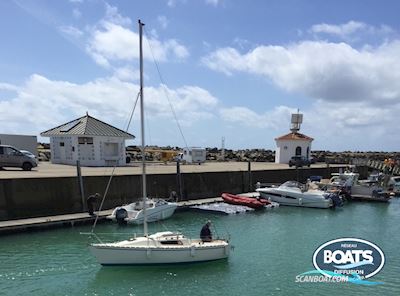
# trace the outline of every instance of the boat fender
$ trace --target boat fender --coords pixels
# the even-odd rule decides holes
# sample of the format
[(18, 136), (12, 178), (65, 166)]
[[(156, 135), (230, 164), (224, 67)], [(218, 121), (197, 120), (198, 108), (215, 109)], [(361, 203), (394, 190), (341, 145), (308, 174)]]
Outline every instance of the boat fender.
[(299, 205), (302, 205), (302, 198), (299, 198), (298, 201)]
[(147, 258), (150, 258), (151, 256), (151, 249), (147, 249), (146, 254)]
[(196, 252), (195, 246), (192, 246), (190, 252), (190, 254), (193, 258), (195, 256), (195, 252)]
[(128, 215), (127, 211), (123, 208), (120, 208), (116, 210), (115, 217), (118, 223), (123, 223), (127, 222), (125, 220), (126, 217), (127, 219)]
[(227, 244), (224, 248), (224, 251), (225, 255), (229, 255), (229, 253), (230, 249), (228, 245)]

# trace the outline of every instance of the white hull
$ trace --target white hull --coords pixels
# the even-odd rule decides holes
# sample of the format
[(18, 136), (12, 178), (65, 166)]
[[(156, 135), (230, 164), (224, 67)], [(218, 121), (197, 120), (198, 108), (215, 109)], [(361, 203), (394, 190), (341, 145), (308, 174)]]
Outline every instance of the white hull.
[[(177, 206), (176, 204), (170, 204), (161, 207), (157, 207), (154, 209), (149, 210), (149, 209), (146, 210), (147, 222), (153, 222), (166, 219), (172, 216), (176, 210)], [(144, 223), (144, 219), (143, 212), (141, 212), (138, 216), (132, 219), (130, 218), (126, 218), (125, 221), (129, 224), (142, 224)]]
[(319, 208), (330, 208), (332, 205), (330, 201), (328, 200), (324, 201), (318, 200), (302, 199), (304, 198), (295, 199), (291, 199), (284, 197), (279, 197), (272, 195), (271, 195), (266, 192), (260, 192), (261, 197), (268, 199), (272, 200), (271, 201), (279, 203), (280, 205), (304, 207)]
[[(146, 212), (147, 222), (153, 222), (166, 219), (173, 215), (177, 207), (176, 203), (165, 202), (163, 199), (162, 202), (150, 199), (146, 201), (147, 205)], [(115, 208), (111, 215), (107, 216), (107, 219), (110, 219), (118, 223), (117, 216), (117, 211), (123, 208), (126, 212), (126, 217), (122, 220), (129, 224), (144, 224), (144, 219), (143, 210), (140, 203), (131, 203), (127, 205)], [(140, 204), (140, 209), (137, 208), (139, 204)]]
[(319, 208), (329, 208), (333, 206), (332, 200), (325, 198), (323, 191), (317, 190), (302, 191), (300, 188), (294, 187), (288, 187), (284, 186), (285, 183), (279, 187), (273, 188), (261, 188), (257, 189), (257, 190), (262, 198), (268, 199), (281, 205), (302, 207)]
[(134, 240), (130, 240), (113, 243), (109, 243), (91, 244), (90, 249), (101, 265), (141, 265), (164, 264), (189, 263), (209, 261), (223, 259), (229, 257), (230, 248), (229, 243), (223, 240), (215, 240), (211, 242), (202, 242), (199, 240), (190, 240), (182, 237), (180, 240), (182, 244), (168, 245), (163, 245), (159, 239), (155, 238), (158, 234), (147, 237), (141, 237)]

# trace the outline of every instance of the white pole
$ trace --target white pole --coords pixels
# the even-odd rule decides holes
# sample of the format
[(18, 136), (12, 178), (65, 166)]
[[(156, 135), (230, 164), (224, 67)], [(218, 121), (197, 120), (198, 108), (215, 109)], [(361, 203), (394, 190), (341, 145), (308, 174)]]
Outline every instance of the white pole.
[(140, 103), (141, 111), (141, 134), (142, 142), (141, 146), (142, 160), (142, 182), (143, 204), (144, 226), (144, 236), (148, 235), (147, 219), (146, 210), (146, 200), (147, 196), (146, 181), (146, 175), (145, 144), (145, 140), (144, 117), (144, 105), (143, 82), (143, 60), (142, 37), (142, 31), (144, 24), (138, 19), (139, 26), (139, 30), (140, 62), (140, 91), (141, 105)]

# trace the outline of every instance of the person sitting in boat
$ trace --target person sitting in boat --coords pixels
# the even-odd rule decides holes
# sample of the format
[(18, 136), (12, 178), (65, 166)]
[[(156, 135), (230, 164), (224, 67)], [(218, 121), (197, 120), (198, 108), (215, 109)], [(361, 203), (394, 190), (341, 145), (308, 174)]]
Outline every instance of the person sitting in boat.
[(200, 239), (201, 237), (202, 242), (211, 242), (212, 240), (212, 236), (210, 228), (211, 222), (209, 219), (206, 224), (202, 227), (200, 234)]

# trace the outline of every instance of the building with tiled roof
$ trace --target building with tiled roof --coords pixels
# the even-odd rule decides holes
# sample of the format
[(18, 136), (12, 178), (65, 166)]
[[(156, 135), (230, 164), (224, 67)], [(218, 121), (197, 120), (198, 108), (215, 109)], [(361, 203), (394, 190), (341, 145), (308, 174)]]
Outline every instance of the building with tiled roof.
[(275, 163), (288, 163), (292, 156), (303, 156), (310, 160), (311, 144), (314, 139), (310, 137), (299, 132), (303, 117), (304, 116), (298, 113), (296, 114), (292, 114), (291, 125), (291, 132), (282, 136), (275, 138), (277, 148), (275, 154)]
[(309, 159), (310, 157), (311, 145), (313, 138), (298, 132), (292, 132), (285, 135), (275, 138), (276, 144), (275, 163), (289, 163), (290, 158), (293, 156), (303, 156)]
[(135, 139), (135, 136), (110, 125), (87, 114), (84, 116), (63, 124), (49, 130), (42, 132), (41, 136), (46, 137), (50, 137), (51, 159), (51, 163), (76, 165), (79, 159), (81, 166), (103, 166), (126, 165), (125, 139)]

